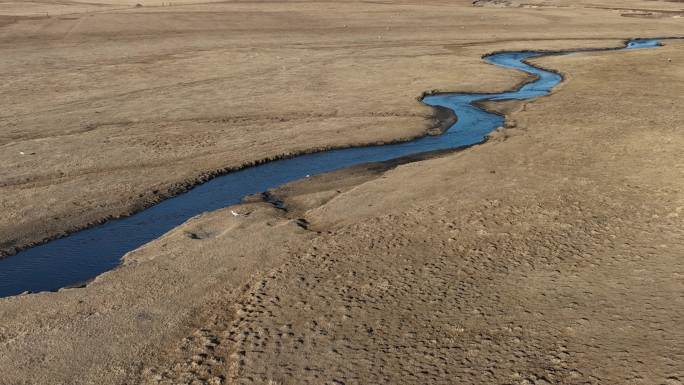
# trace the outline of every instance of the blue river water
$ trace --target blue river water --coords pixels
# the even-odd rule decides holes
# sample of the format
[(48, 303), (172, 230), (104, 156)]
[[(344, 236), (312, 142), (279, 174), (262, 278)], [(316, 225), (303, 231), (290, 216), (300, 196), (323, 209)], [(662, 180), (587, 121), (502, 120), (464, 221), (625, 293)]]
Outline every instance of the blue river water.
[[(0, 297), (15, 295), (27, 291), (33, 292), (50, 291), (86, 281), (117, 266), (123, 255), (157, 238), (196, 215), (239, 203), (244, 196), (264, 191), (307, 176), (323, 173), (364, 163), (383, 161), (425, 152), (457, 148), (482, 142), (488, 133), (503, 125), (504, 117), (473, 106), (472, 102), (492, 100), (527, 100), (546, 95), (563, 80), (558, 73), (526, 64), (526, 59), (557, 53), (531, 52), (498, 52), (484, 57), (486, 61), (497, 66), (519, 70), (534, 75), (538, 78), (514, 91), (499, 93), (448, 93), (426, 96), (422, 101), (428, 105), (445, 107), (457, 113), (458, 121), (441, 135), (424, 137), (404, 143), (333, 150), (271, 162), (223, 175), (129, 217), (118, 219), (24, 250), (13, 256), (0, 260)], [(653, 39), (637, 39), (629, 41), (624, 49), (657, 47), (659, 42)]]

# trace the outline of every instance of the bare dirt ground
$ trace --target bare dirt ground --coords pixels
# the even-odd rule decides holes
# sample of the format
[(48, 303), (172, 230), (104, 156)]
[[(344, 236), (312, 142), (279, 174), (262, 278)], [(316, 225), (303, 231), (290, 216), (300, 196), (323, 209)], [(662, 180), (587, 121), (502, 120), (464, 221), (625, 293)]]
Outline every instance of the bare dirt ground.
[[(0, 384), (248, 383), (281, 384), (321, 383), (680, 384), (684, 381), (683, 316), (684, 165), (681, 161), (684, 44), (673, 42), (658, 50), (586, 54), (540, 59), (539, 64), (562, 71), (568, 79), (553, 96), (521, 106), (505, 106), (517, 127), (499, 132), (487, 143), (458, 153), (410, 164), (363, 167), (294, 184), (274, 193), (284, 197), (288, 213), (256, 201), (237, 208), (246, 216), (234, 217), (226, 209), (198, 217), (126, 257), (122, 267), (99, 277), (86, 288), (0, 299)], [(625, 9), (681, 10), (681, 4), (655, 1), (549, 2), (539, 7), (473, 7), (466, 1), (410, 3), (243, 2), (113, 9), (127, 4), (62, 3), (49, 6), (75, 8), (68, 16), (36, 17), (13, 9), (0, 19), (1, 74), (0, 173), (0, 237), (5, 251), (116, 215), (139, 209), (212, 173), (261, 159), (314, 149), (391, 140), (421, 135), (433, 124), (430, 110), (415, 101), (427, 89), (494, 91), (512, 87), (523, 79), (522, 75), (483, 64), (478, 57), (493, 50), (613, 46), (627, 36), (679, 35), (684, 24), (676, 17), (623, 17)], [(294, 223), (300, 216), (312, 223), (308, 232)]]

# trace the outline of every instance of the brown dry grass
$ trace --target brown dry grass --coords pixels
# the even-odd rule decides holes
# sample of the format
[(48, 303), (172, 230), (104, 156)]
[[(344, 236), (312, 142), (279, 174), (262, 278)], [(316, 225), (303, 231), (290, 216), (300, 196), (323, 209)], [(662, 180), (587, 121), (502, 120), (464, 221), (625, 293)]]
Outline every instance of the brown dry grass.
[[(569, 80), (553, 95), (511, 112), (518, 126), (497, 139), (458, 154), (383, 170), (326, 176), (289, 189), (286, 201), (293, 213), (307, 218), (319, 233), (301, 230), (290, 217), (260, 202), (239, 207), (246, 217), (233, 217), (227, 209), (199, 217), (127, 256), (123, 267), (97, 278), (89, 287), (0, 300), (0, 384), (88, 384), (225, 382), (248, 383), (453, 383), (682, 383), (681, 321), (682, 229), (682, 113), (682, 43), (657, 50), (577, 55), (541, 59), (541, 63), (564, 72)], [(0, 171), (0, 239), (12, 247), (105, 217), (128, 212), (158, 199), (150, 191), (164, 193), (207, 172), (290, 151), (376, 141), (423, 133), (430, 112), (414, 99), (426, 89), (497, 90), (515, 85), (522, 76), (480, 63), (480, 54), (499, 49), (611, 46), (626, 36), (672, 35), (681, 30), (681, 19), (622, 18), (619, 11), (579, 6), (501, 9), (473, 8), (465, 2), (375, 3), (243, 2), (97, 12), (45, 19), (20, 19), (0, 27), (1, 72)], [(644, 1), (610, 2), (610, 7), (640, 7)], [(671, 7), (672, 3), (648, 2), (653, 7)]]

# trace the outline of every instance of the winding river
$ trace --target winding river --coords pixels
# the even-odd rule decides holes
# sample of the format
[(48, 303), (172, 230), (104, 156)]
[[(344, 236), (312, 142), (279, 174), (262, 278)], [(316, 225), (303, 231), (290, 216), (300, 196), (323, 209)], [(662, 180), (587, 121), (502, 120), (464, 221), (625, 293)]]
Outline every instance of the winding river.
[[(383, 161), (424, 152), (462, 147), (482, 142), (490, 132), (503, 125), (504, 117), (474, 106), (473, 102), (517, 99), (528, 100), (546, 95), (563, 80), (560, 74), (527, 64), (524, 60), (545, 55), (567, 54), (572, 52), (539, 52), (526, 51), (496, 53), (483, 57), (487, 62), (502, 67), (516, 69), (533, 75), (537, 78), (515, 90), (501, 93), (449, 93), (426, 96), (422, 101), (428, 105), (445, 107), (457, 113), (458, 121), (441, 135), (424, 137), (404, 143), (333, 150), (270, 162), (227, 174), (214, 179), (129, 217), (118, 219), (24, 250), (13, 256), (0, 260), (0, 298), (25, 292), (51, 291), (85, 281), (116, 267), (124, 254), (151, 241), (196, 215), (239, 203), (244, 196), (264, 191), (301, 178), (363, 163)], [(623, 49), (658, 47), (660, 41), (653, 39), (636, 39), (628, 42)]]

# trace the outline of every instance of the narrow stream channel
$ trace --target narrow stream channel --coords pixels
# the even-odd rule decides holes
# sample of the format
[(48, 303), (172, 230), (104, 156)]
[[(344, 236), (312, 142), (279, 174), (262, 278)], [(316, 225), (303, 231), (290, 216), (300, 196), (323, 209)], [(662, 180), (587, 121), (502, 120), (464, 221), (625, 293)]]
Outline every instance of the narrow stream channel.
[[(484, 57), (488, 63), (536, 75), (537, 79), (511, 92), (469, 94), (461, 93), (449, 93), (426, 96), (422, 101), (428, 105), (446, 107), (456, 112), (459, 120), (442, 135), (424, 137), (405, 143), (334, 150), (271, 162), (218, 177), (176, 197), (164, 201), (130, 217), (114, 220), (20, 252), (13, 256), (0, 260), (0, 298), (25, 292), (52, 291), (90, 279), (117, 266), (123, 255), (157, 238), (196, 215), (239, 203), (244, 196), (264, 191), (298, 179), (363, 163), (383, 161), (424, 152), (462, 147), (482, 142), (488, 133), (503, 125), (503, 117), (473, 106), (472, 102), (494, 100), (527, 100), (546, 95), (563, 80), (558, 73), (526, 64), (525, 59), (560, 53), (528, 52), (501, 52)], [(628, 42), (623, 49), (650, 48), (660, 45), (657, 39), (636, 39)]]

